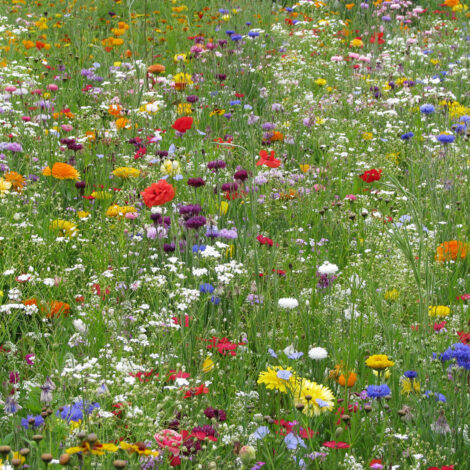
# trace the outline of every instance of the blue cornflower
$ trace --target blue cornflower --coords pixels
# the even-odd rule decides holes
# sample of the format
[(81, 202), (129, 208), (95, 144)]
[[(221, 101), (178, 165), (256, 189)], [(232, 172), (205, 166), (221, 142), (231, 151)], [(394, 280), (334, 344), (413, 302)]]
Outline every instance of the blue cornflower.
[(382, 398), (388, 395), (391, 393), (390, 389), (387, 384), (383, 384), (378, 386), (372, 385), (368, 386), (367, 389), (367, 394), (369, 398)]
[(241, 104), (241, 100), (233, 100), (229, 102), (230, 106), (233, 106)]
[(271, 356), (271, 357), (276, 358), (278, 358), (278, 356), (275, 351), (271, 348), (270, 349), (269, 347), (268, 352)]
[(444, 144), (447, 144), (452, 143), (455, 141), (455, 137), (454, 135), (446, 134), (441, 134), (436, 137), (436, 140)]
[[(27, 415), (27, 418), (22, 418), (21, 421), (21, 425), (25, 428), (23, 429), (28, 429), (31, 427), (37, 428), (43, 425), (45, 421), (44, 421), (43, 417), (39, 415), (35, 416), (31, 415)], [(29, 422), (30, 419), (34, 419), (34, 421), (31, 425)]]
[(206, 247), (205, 245), (193, 245), (192, 250), (193, 253), (198, 253), (200, 250), (201, 252), (205, 251)]
[(266, 426), (261, 426), (257, 428), (253, 435), (254, 438), (258, 440), (258, 439), (262, 439), (270, 433), (269, 428)]
[(220, 303), (221, 299), (218, 297), (212, 296), (210, 300), (214, 305), (218, 305)]
[(248, 36), (254, 38), (254, 37), (258, 37), (259, 36), (259, 32), (254, 31), (250, 31), (248, 34)]
[(418, 375), (416, 371), (409, 370), (404, 373), (404, 376), (408, 378), (409, 379), (415, 379), (417, 376)]
[(235, 32), (234, 30), (233, 30), (226, 30), (225, 33), (230, 36), (236, 33)]
[(208, 283), (205, 283), (200, 285), (199, 289), (201, 293), (207, 293), (211, 294), (214, 292), (215, 288), (215, 287)]
[(455, 359), (458, 366), (470, 371), (470, 346), (463, 343), (456, 343), (450, 347), (443, 353), (439, 357), (440, 360), (444, 362), (453, 359)]
[(307, 447), (305, 443), (301, 437), (295, 435), (291, 432), (285, 436), (284, 441), (285, 444), (288, 449), (295, 450), (299, 445), (304, 448), (308, 448)]
[(425, 104), (420, 107), (420, 112), (423, 114), (431, 114), (435, 112), (435, 107), (431, 104)]
[(414, 133), (412, 132), (408, 132), (404, 134), (399, 137), (403, 140), (408, 140), (412, 138), (413, 136), (414, 138)]
[(231, 40), (234, 41), (238, 41), (242, 39), (243, 37), (242, 35), (238, 34), (234, 34), (232, 35), (231, 36)]
[(305, 354), (302, 352), (296, 352), (289, 354), (287, 357), (290, 359), (296, 360), (303, 356)]

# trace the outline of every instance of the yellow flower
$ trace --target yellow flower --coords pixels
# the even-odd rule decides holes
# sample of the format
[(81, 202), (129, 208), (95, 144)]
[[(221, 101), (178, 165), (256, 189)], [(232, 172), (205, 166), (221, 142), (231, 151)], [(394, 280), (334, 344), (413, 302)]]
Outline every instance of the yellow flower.
[(229, 247), (226, 248), (226, 257), (228, 258), (232, 258), (233, 256), (234, 249), (234, 245), (232, 244), (230, 244)]
[(109, 217), (124, 217), (126, 213), (131, 213), (138, 212), (136, 208), (132, 206), (120, 206), (116, 204), (110, 206), (105, 214)]
[(176, 74), (173, 78), (173, 80), (175, 84), (175, 88), (179, 89), (183, 89), (188, 85), (192, 85), (193, 83), (192, 78), (190, 74), (182, 73), (178, 73), (180, 74)]
[(126, 179), (129, 178), (135, 178), (140, 176), (140, 170), (136, 169), (137, 168), (125, 167), (118, 167), (120, 168), (116, 168), (113, 172), (114, 175), (120, 178)]
[(122, 449), (129, 452), (130, 453), (136, 453), (140, 455), (145, 455), (145, 456), (149, 455), (158, 456), (159, 452), (158, 451), (154, 451), (146, 447), (145, 443), (141, 442), (134, 444), (130, 444), (123, 441), (121, 441), (120, 444), (121, 449)]
[(216, 108), (208, 115), (211, 117), (216, 115), (220, 116), (225, 114), (225, 110), (223, 109)]
[(69, 237), (73, 237), (77, 235), (78, 233), (77, 227), (74, 223), (60, 219), (57, 219), (51, 222), (50, 229), (53, 230), (57, 230), (62, 233), (61, 234)]
[(12, 183), (8, 181), (6, 181), (3, 177), (1, 178), (0, 179), (0, 197), (4, 197), (5, 195), (9, 193), (10, 188), (12, 187)]
[(373, 138), (373, 134), (369, 132), (366, 132), (362, 134), (363, 141), (364, 140), (371, 140)]
[(179, 103), (177, 109), (178, 116), (179, 115), (187, 115), (192, 113), (191, 103)]
[(225, 215), (227, 213), (229, 206), (229, 204), (225, 201), (221, 201), (220, 206), (220, 213), (221, 215)]
[(101, 200), (109, 199), (113, 196), (108, 192), (104, 191), (93, 191), (90, 195), (96, 199)]
[(309, 168), (310, 170), (310, 165), (308, 164), (301, 164), (299, 165), (302, 172), (304, 173), (308, 172)]
[(378, 370), (382, 370), (391, 367), (395, 364), (394, 362), (389, 360), (387, 355), (372, 355), (365, 361), (367, 366), (373, 369)]
[(356, 38), (350, 41), (350, 46), (353, 47), (363, 47), (364, 44), (362, 40), (358, 38)]
[(204, 361), (202, 365), (202, 369), (204, 373), (210, 372), (210, 371), (214, 369), (215, 365), (215, 364), (211, 357), (209, 355)]
[(84, 211), (79, 211), (78, 210), (77, 215), (79, 219), (83, 219), (87, 218), (90, 214), (90, 212)]
[(385, 300), (393, 301), (398, 299), (399, 295), (399, 291), (397, 289), (393, 289), (385, 292), (384, 297)]
[[(260, 384), (265, 384), (267, 389), (274, 390), (278, 390), (283, 393), (287, 393), (287, 389), (292, 389), (295, 385), (296, 381), (296, 377), (292, 370), (292, 366), (285, 369), (280, 366), (276, 366), (272, 368), (269, 366), (267, 371), (264, 371), (260, 373), (257, 383)], [(286, 380), (283, 376), (288, 377)]]
[(404, 378), (401, 383), (402, 387), (401, 393), (404, 394), (409, 395), (411, 392), (420, 393), (421, 389), (419, 381), (415, 380), (411, 380), (407, 378)]
[(85, 441), (79, 446), (66, 449), (66, 453), (69, 454), (81, 453), (86, 454), (100, 455), (101, 456), (105, 454), (105, 452), (117, 452), (119, 448), (115, 445), (110, 443), (106, 444), (103, 444), (97, 441), (92, 445), (87, 441)]
[(308, 416), (317, 416), (324, 412), (333, 410), (335, 397), (329, 388), (306, 379), (301, 379), (295, 388), (293, 392), (295, 404), (297, 408), (303, 407), (302, 412)]
[[(390, 370), (389, 369), (385, 369), (384, 373), (382, 374), (382, 378), (384, 378), (386, 380), (390, 378), (391, 374)], [(372, 370), (373, 374), (378, 377), (379, 375), (378, 371), (376, 370)]]
[(315, 80), (315, 84), (319, 85), (320, 86), (324, 86), (327, 82), (326, 80), (322, 78), (317, 78), (319, 79)]
[(432, 317), (443, 317), (448, 316), (451, 312), (450, 308), (446, 306), (429, 306), (428, 311), (429, 316)]
[(175, 160), (171, 160), (167, 159), (162, 163), (160, 167), (160, 171), (165, 175), (174, 176), (181, 174), (181, 167), (179, 162)]
[(187, 55), (183, 53), (179, 54), (176, 54), (173, 59), (175, 63), (182, 62), (187, 62)]

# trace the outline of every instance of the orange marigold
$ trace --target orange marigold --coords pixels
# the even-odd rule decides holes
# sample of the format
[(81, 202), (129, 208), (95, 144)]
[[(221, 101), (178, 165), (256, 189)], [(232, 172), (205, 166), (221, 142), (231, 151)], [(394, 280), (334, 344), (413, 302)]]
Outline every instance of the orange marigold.
[(52, 176), (57, 179), (66, 180), (66, 179), (71, 180), (78, 180), (80, 177), (79, 172), (72, 166), (66, 163), (57, 162), (52, 166), (52, 172), (48, 165), (41, 173), (45, 176)]
[(25, 180), (23, 176), (16, 172), (12, 171), (7, 173), (4, 176), (5, 180), (11, 183), (13, 187), (16, 191), (21, 192), (25, 182)]
[(442, 262), (452, 260), (457, 260), (458, 258), (465, 259), (467, 255), (468, 248), (468, 244), (457, 240), (453, 240), (444, 242), (437, 247), (435, 257), (436, 261)]

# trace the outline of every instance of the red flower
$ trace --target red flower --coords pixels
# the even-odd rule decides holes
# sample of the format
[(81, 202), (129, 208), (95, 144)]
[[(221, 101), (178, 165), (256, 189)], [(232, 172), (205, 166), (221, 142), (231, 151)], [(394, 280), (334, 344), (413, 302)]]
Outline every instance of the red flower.
[(467, 301), (470, 300), (470, 294), (464, 294), (461, 296), (457, 296), (456, 299), (457, 300)]
[(233, 343), (225, 337), (221, 338), (214, 337), (209, 340), (203, 340), (210, 343), (207, 348), (210, 349), (217, 348), (217, 350), (221, 355), (226, 356), (228, 352), (231, 356), (236, 356), (236, 350), (239, 345), (243, 345), (246, 343)]
[(443, 321), (439, 323), (434, 323), (433, 327), (435, 332), (438, 332), (445, 328), (446, 323), (448, 323), (445, 321)]
[(256, 238), (260, 243), (262, 245), (266, 245), (273, 246), (273, 240), (267, 237), (265, 237), (260, 234)]
[(376, 39), (379, 45), (385, 43), (385, 40), (383, 39), (384, 33), (382, 32), (380, 33), (375, 33), (370, 37), (369, 42), (371, 43), (375, 43)]
[(145, 383), (149, 382), (152, 377), (158, 377), (159, 373), (154, 373), (153, 369), (148, 372), (140, 371), (135, 374), (131, 373), (129, 375), (133, 377), (138, 378), (141, 383)]
[(191, 374), (181, 371), (176, 372), (175, 370), (170, 370), (171, 375), (170, 375), (168, 380), (174, 381), (178, 378), (189, 378)]
[(462, 331), (458, 332), (457, 333), (460, 339), (460, 342), (467, 345), (470, 345), (470, 333), (466, 333)]
[(377, 170), (377, 169), (366, 170), (362, 175), (359, 176), (364, 182), (369, 183), (380, 180), (382, 171), (381, 169)]
[(175, 120), (174, 125), (173, 123), (172, 128), (184, 134), (187, 130), (191, 129), (193, 122), (193, 118), (191, 117), (185, 116)]
[(344, 442), (338, 441), (327, 441), (326, 443), (325, 441), (322, 445), (329, 448), (338, 449), (343, 449), (350, 448), (350, 444)]
[(281, 161), (274, 158), (275, 152), (273, 151), (268, 155), (267, 151), (263, 150), (259, 151), (260, 158), (255, 165), (260, 166), (265, 165), (271, 168), (276, 168), (280, 166), (281, 165)]
[(203, 394), (207, 394), (209, 393), (209, 389), (203, 384), (201, 384), (201, 385), (197, 387), (193, 387), (186, 391), (186, 392), (183, 398), (190, 398), (199, 395)]
[(383, 467), (383, 464), (381, 460), (379, 459), (374, 459), (369, 463), (369, 467), (371, 467), (376, 464), (382, 465)]
[[(172, 317), (174, 324), (179, 325), (181, 324), (181, 321), (179, 317), (173, 316), (175, 317)], [(185, 321), (184, 325), (185, 327), (189, 327), (189, 316), (185, 314)]]
[(143, 198), (145, 204), (150, 208), (154, 206), (162, 205), (174, 199), (175, 193), (173, 186), (162, 179), (145, 189), (141, 194)]

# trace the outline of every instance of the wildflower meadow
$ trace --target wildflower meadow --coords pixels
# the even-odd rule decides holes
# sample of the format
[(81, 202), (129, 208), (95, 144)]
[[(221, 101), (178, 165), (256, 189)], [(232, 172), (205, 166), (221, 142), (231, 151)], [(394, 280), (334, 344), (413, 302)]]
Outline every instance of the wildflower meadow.
[(0, 0), (0, 469), (78, 469), (325, 470), (470, 470), (470, 188), (470, 8), (464, 0), (185, 0)]

